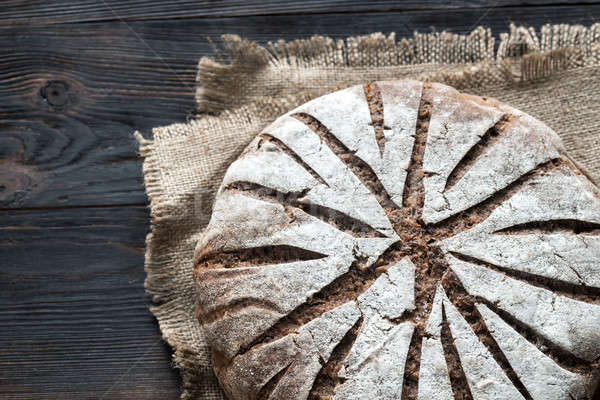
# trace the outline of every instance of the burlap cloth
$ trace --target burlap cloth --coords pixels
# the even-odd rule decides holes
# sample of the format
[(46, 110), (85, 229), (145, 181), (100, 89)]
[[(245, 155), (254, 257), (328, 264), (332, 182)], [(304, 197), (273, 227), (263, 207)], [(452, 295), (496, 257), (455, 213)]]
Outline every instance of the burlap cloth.
[(175, 365), (181, 370), (183, 381), (182, 399), (224, 399), (212, 372), (210, 354), (195, 316), (195, 289), (192, 277), (192, 256), (195, 244), (209, 219), (213, 196), (227, 167), (255, 135), (267, 124), (281, 114), (310, 99), (341, 88), (370, 81), (412, 78), (446, 83), (464, 92), (493, 97), (512, 105), (544, 121), (560, 135), (571, 155), (597, 183), (600, 178), (600, 23), (589, 27), (564, 25), (543, 27), (538, 35), (533, 29), (511, 27), (510, 32), (499, 34), (497, 38), (488, 29), (478, 28), (466, 36), (446, 33), (420, 34), (401, 39), (380, 34), (336, 40), (323, 37), (287, 42), (272, 43), (263, 47), (235, 36), (224, 36), (214, 59), (203, 58), (199, 63), (197, 98), (199, 116), (188, 123), (155, 128), (153, 140), (145, 140), (137, 133), (144, 162), (145, 183), (151, 207), (152, 229), (148, 236), (145, 264), (148, 275), (145, 287), (156, 303), (152, 310), (158, 320), (164, 339), (173, 347)]

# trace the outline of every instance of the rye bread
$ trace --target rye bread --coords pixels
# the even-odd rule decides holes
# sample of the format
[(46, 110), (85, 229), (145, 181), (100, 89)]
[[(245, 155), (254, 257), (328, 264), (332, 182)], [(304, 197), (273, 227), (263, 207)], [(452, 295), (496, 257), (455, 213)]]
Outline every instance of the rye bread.
[(215, 372), (228, 398), (233, 399), (590, 399), (597, 383), (600, 349), (600, 192), (567, 156), (557, 135), (543, 123), (498, 101), (462, 94), (447, 86), (410, 81), (369, 83), (320, 97), (280, 117), (255, 138), (227, 172), (216, 199), (211, 220), (196, 248), (195, 271), (198, 287), (198, 315), (212, 349)]

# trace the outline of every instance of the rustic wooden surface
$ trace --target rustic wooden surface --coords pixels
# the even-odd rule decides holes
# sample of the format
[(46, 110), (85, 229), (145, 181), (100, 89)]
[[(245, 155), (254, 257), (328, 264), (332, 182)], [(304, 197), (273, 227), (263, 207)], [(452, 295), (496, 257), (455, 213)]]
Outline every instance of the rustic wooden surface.
[(137, 148), (132, 132), (138, 130), (148, 137), (152, 127), (186, 120), (194, 111), (194, 83), (197, 59), (212, 52), (206, 37), (235, 32), (260, 42), (322, 34), (339, 37), (375, 31), (397, 32), (398, 36), (411, 35), (413, 31), (447, 30), (463, 34), (478, 25), (490, 26), (495, 32), (506, 31), (511, 22), (539, 27), (546, 23), (580, 23), (588, 26), (600, 18), (600, 1), (501, 0), (497, 1), (373, 1), (312, 0), (296, 1), (242, 1), (56, 0), (2, 1), (0, 14), (0, 320), (0, 399), (178, 399), (180, 377), (171, 367), (169, 351), (148, 308), (151, 303), (144, 291), (143, 250), (149, 221)]

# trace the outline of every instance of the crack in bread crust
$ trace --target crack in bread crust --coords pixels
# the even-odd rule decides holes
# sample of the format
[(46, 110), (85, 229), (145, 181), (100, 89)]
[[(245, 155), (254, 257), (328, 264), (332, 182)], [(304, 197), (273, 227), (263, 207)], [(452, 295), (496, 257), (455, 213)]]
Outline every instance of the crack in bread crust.
[(500, 140), (504, 132), (504, 127), (509, 119), (514, 117), (509, 114), (505, 114), (493, 127), (489, 129), (483, 134), (478, 142), (468, 151), (454, 168), (448, 176), (443, 192), (446, 192), (451, 189), (480, 158), (489, 148), (493, 144)]
[(382, 96), (379, 87), (374, 81), (365, 85), (364, 88), (365, 96), (368, 104), (371, 117), (371, 121), (379, 150), (380, 156), (383, 156), (385, 148), (385, 144), (386, 140), (384, 130), (389, 128), (384, 125), (384, 114)]
[(283, 193), (273, 189), (253, 183), (239, 181), (228, 185), (222, 190), (236, 192), (265, 201), (283, 205), (285, 207), (291, 207), (299, 209), (312, 216), (320, 219), (342, 231), (356, 237), (384, 237), (382, 234), (367, 224), (342, 213), (335, 209), (329, 208), (313, 203), (307, 203), (302, 200), (308, 191)]
[(509, 277), (517, 279), (527, 283), (533, 286), (549, 290), (562, 296), (583, 302), (587, 302), (595, 304), (600, 304), (600, 288), (589, 287), (584, 284), (578, 285), (524, 272), (498, 266), (473, 257), (450, 251), (449, 254), (460, 260), (468, 262), (472, 264), (480, 265), (491, 270), (499, 272)]
[(481, 316), (475, 307), (475, 303), (472, 298), (452, 273), (448, 271), (442, 280), (442, 284), (449, 299), (462, 315), (478, 337), (480, 342), (484, 344), (490, 353), (505, 372), (507, 376), (525, 399), (532, 400), (531, 396), (506, 358), (496, 341), (490, 333)]
[(348, 332), (334, 350), (330, 358), (323, 366), (314, 382), (310, 392), (308, 398), (313, 399), (327, 399), (332, 397), (336, 386), (344, 380), (339, 377), (339, 372), (345, 360), (357, 338), (364, 321), (362, 316), (353, 327)]
[(473, 400), (473, 397), (469, 387), (467, 379), (460, 360), (459, 355), (457, 350), (450, 330), (445, 311), (443, 305), (442, 308), (443, 319), (441, 333), (441, 339), (444, 355), (448, 368), (452, 391), (455, 399), (469, 400)]
[(338, 139), (333, 135), (327, 127), (314, 117), (305, 113), (298, 113), (291, 115), (303, 123), (317, 134), (352, 172), (370, 191), (384, 208), (393, 207), (392, 199), (381, 183), (379, 178), (368, 164), (359, 158)]

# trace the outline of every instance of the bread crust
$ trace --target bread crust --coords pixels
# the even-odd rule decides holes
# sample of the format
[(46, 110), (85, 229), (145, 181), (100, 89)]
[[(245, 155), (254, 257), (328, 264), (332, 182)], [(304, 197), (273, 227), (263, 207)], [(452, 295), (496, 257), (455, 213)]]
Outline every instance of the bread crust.
[(216, 198), (211, 219), (195, 251), (195, 276), (198, 287), (198, 316), (213, 352), (214, 370), (229, 399), (405, 399), (502, 398), (590, 399), (598, 380), (600, 345), (600, 197), (597, 189), (567, 157), (558, 135), (540, 121), (496, 100), (462, 94), (449, 86), (406, 80), (356, 86), (315, 99), (285, 114), (263, 130), (229, 168)]

